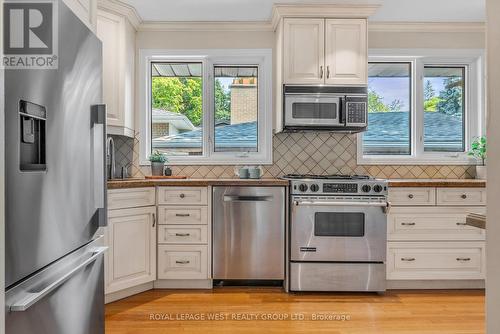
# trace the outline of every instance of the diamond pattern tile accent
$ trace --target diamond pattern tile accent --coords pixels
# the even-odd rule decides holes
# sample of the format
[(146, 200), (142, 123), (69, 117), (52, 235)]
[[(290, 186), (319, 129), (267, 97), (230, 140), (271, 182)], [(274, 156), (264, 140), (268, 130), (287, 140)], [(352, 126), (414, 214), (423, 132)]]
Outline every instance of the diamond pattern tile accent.
[[(368, 174), (375, 177), (388, 178), (473, 178), (475, 174), (474, 166), (417, 166), (399, 165), (389, 166), (357, 165), (356, 158), (356, 135), (333, 133), (284, 133), (276, 134), (273, 139), (273, 152), (274, 164), (262, 166), (265, 177), (279, 177), (285, 174), (292, 173), (332, 174), (336, 173), (355, 174)], [(139, 136), (133, 139), (125, 137), (114, 136), (118, 168), (132, 162), (131, 172), (133, 176), (140, 177), (151, 174), (149, 166), (139, 166)], [(236, 166), (190, 166), (172, 166), (174, 175), (184, 175), (195, 178), (234, 178)]]

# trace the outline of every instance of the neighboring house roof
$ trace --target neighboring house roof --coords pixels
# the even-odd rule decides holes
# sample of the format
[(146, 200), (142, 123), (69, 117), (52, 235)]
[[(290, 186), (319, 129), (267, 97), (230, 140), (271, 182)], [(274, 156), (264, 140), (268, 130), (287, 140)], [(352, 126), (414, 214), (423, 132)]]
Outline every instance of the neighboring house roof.
[(191, 131), (197, 129), (192, 123), (185, 115), (178, 113), (160, 109), (152, 109), (152, 119), (154, 123), (169, 123), (178, 129), (182, 131)]
[[(409, 130), (409, 114), (405, 112), (382, 112), (378, 113), (369, 113), (369, 127), (363, 138), (365, 145), (374, 147), (378, 146), (385, 147), (390, 146), (395, 147), (408, 146)], [(426, 144), (438, 146), (462, 147), (462, 121), (460, 117), (445, 114), (437, 112), (426, 112), (424, 118), (426, 133)], [(216, 126), (215, 131), (215, 138), (217, 147), (228, 148), (234, 147), (241, 148), (255, 148), (257, 144), (257, 122), (248, 122), (236, 124)], [(160, 148), (198, 148), (202, 146), (202, 137), (201, 128), (196, 130), (170, 136), (153, 139), (154, 146)]]
[[(224, 148), (242, 148), (255, 149), (257, 145), (257, 122), (249, 122), (230, 125), (223, 125), (215, 127), (215, 142), (217, 147)], [(170, 136), (166, 136), (153, 139), (153, 143), (154, 147), (163, 148), (198, 148), (202, 146), (202, 133), (200, 128), (196, 130)]]
[[(363, 138), (365, 146), (394, 146), (392, 147), (408, 146), (408, 141), (410, 129), (409, 116), (409, 112), (378, 112), (368, 114), (369, 124), (368, 131), (364, 133)], [(425, 138), (426, 146), (449, 147), (462, 147), (463, 124), (461, 117), (446, 114), (438, 112), (425, 112), (424, 115)]]

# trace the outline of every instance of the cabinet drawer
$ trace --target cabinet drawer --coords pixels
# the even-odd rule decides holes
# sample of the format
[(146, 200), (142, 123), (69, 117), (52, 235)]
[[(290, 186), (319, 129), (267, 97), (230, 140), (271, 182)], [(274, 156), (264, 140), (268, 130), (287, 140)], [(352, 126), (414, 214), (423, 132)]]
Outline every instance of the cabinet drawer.
[(108, 203), (108, 209), (112, 210), (113, 209), (130, 208), (147, 206), (151, 206), (155, 205), (155, 188), (151, 187), (147, 188), (138, 188), (116, 189), (109, 190), (107, 199)]
[(392, 205), (406, 205), (410, 206), (421, 205), (435, 205), (435, 201), (436, 189), (432, 187), (427, 188), (425, 187), (417, 188), (389, 188), (389, 200)]
[(405, 243), (399, 242), (388, 242), (387, 267), (387, 279), (394, 279), (423, 280), (435, 280), (444, 279), (448, 280), (459, 279), (484, 279), (485, 257), (485, 251), (484, 242), (447, 242), (443, 243), (435, 242), (420, 243), (414, 242)]
[(203, 205), (207, 204), (208, 195), (207, 187), (159, 187), (158, 190), (158, 203), (160, 204)]
[(458, 205), (456, 206), (486, 205), (486, 188), (437, 188), (437, 204), (440, 205)]
[(208, 220), (208, 208), (205, 206), (190, 206), (186, 207), (174, 206), (159, 206), (158, 209), (159, 220), (159, 224), (175, 224), (206, 225)]
[(208, 279), (208, 246), (204, 245), (158, 245), (158, 279)]
[(476, 240), (480, 241), (485, 240), (485, 231), (465, 224), (467, 214), (472, 212), (475, 213), (484, 214), (487, 210), (482, 207), (460, 207), (456, 208), (442, 207), (393, 207), (387, 218), (388, 226), (388, 241), (395, 241), (405, 240), (410, 241), (447, 240), (455, 241)]
[(201, 225), (182, 225), (176, 226), (168, 225), (160, 225), (158, 229), (158, 243), (163, 244), (206, 244), (208, 240), (208, 230), (207, 226)]

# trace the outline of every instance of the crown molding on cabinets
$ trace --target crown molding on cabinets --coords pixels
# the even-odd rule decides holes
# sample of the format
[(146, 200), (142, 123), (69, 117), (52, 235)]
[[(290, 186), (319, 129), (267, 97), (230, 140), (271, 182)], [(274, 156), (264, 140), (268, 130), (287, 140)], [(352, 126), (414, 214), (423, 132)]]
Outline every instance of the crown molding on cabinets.
[(107, 11), (126, 17), (135, 30), (138, 30), (143, 21), (142, 19), (134, 7), (128, 5), (118, 0), (98, 0), (97, 5), (99, 9)]
[(378, 32), (436, 32), (475, 33), (473, 32), (481, 33), (485, 32), (485, 22), (402, 22), (368, 21), (368, 30)]
[(272, 31), (273, 29), (270, 21), (220, 21), (216, 22), (200, 21), (190, 21), (176, 22), (172, 21), (168, 22), (146, 21), (141, 23), (138, 30), (141, 31)]
[(276, 4), (273, 6), (271, 22), (274, 31), (275, 30), (281, 18), (285, 17), (308, 18), (367, 18), (375, 13), (381, 5), (376, 4), (372, 5), (368, 4), (351, 5), (343, 4), (326, 4)]

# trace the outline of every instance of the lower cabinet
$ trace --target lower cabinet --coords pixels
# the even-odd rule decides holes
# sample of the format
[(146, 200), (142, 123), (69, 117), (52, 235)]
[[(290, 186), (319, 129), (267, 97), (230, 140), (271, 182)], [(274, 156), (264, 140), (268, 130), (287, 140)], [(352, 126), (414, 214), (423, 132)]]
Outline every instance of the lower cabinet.
[[(391, 280), (397, 286), (407, 288), (432, 288), (432, 280), (441, 288), (456, 288), (479, 287), (485, 276), (485, 231), (477, 228), (466, 225), (466, 217), (468, 213), (486, 214), (484, 188), (428, 188), (397, 188), (389, 189), (389, 199), (393, 205), (387, 217), (387, 278), (391, 287)], [(425, 281), (422, 285), (417, 281)]]
[(109, 248), (106, 256), (105, 267), (106, 284), (105, 289), (106, 294), (115, 292), (140, 285), (145, 283), (152, 282), (156, 279), (156, 206), (142, 207), (111, 210), (108, 211), (108, 226), (106, 232), (106, 240)]
[(208, 270), (208, 245), (158, 245), (158, 279), (209, 279)]

